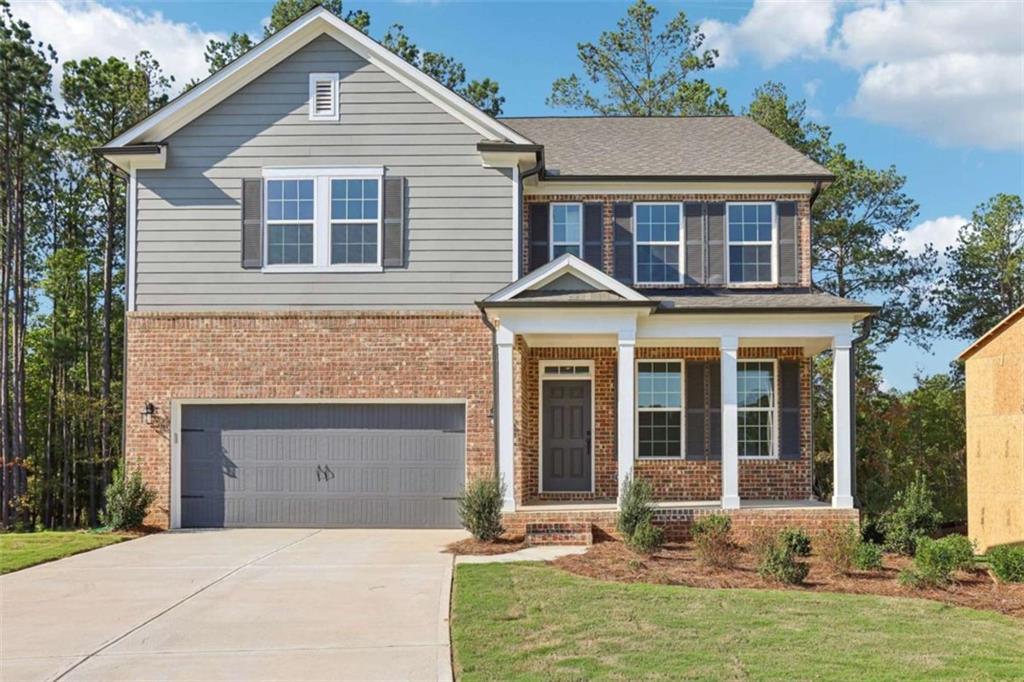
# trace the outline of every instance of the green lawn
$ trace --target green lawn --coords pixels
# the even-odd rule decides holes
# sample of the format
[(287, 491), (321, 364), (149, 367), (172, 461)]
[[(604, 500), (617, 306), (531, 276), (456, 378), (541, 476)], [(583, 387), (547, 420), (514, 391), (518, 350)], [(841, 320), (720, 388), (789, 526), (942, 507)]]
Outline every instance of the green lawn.
[(129, 534), (80, 531), (43, 531), (28, 533), (0, 533), (0, 574), (7, 573), (123, 541), (135, 536)]
[(701, 679), (847, 679), (852, 680), (1021, 678), (1024, 674), (1024, 622), (994, 613), (953, 607), (924, 600), (772, 590), (711, 590), (671, 586), (601, 582), (575, 576), (541, 564), (466, 564), (457, 567), (452, 608), (452, 633), (456, 671), (460, 680)]

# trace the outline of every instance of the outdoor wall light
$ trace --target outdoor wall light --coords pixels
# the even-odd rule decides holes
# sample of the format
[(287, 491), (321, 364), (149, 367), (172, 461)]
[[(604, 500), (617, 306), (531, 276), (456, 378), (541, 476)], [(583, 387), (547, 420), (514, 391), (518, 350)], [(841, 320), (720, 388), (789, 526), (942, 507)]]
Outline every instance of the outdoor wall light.
[(147, 425), (151, 424), (152, 418), (156, 411), (155, 405), (151, 402), (147, 401), (144, 406), (140, 413), (143, 423)]

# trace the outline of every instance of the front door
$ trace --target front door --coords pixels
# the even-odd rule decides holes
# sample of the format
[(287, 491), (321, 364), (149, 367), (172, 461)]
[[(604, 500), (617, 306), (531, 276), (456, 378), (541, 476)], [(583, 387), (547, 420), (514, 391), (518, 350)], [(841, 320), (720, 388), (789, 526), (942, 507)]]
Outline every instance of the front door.
[(544, 492), (592, 491), (591, 440), (591, 382), (587, 380), (549, 380), (543, 382), (542, 403), (542, 451), (543, 473), (542, 488)]

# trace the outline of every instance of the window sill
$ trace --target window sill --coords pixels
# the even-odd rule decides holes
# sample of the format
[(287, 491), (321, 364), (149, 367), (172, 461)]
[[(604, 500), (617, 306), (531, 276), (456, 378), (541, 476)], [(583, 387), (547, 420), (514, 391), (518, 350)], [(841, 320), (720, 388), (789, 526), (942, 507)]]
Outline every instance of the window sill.
[(372, 273), (383, 272), (384, 268), (376, 264), (370, 264), (366, 265), (340, 265), (324, 266), (302, 265), (277, 265), (265, 266), (261, 268), (261, 272), (265, 274), (322, 273)]
[(779, 284), (775, 282), (727, 282), (726, 285), (728, 288), (749, 289), (766, 289), (779, 288)]
[(779, 461), (780, 459), (778, 455), (772, 455), (770, 456), (738, 456), (738, 459), (744, 461)]
[(635, 462), (658, 461), (678, 461), (676, 462), (688, 461), (685, 457), (681, 456), (671, 456), (649, 457), (644, 457), (636, 456), (634, 459)]

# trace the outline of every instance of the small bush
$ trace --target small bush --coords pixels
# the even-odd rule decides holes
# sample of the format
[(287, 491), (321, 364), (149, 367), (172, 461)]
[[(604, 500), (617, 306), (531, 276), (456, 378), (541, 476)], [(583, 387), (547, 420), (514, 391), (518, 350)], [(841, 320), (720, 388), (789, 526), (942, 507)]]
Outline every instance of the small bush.
[(914, 479), (907, 488), (896, 495), (892, 509), (884, 514), (880, 520), (879, 526), (885, 538), (885, 547), (891, 551), (911, 556), (915, 554), (918, 542), (935, 531), (942, 518), (934, 503), (933, 496), (927, 484), (927, 480), (921, 472)]
[(495, 477), (484, 477), (472, 481), (465, 489), (458, 502), (458, 512), (462, 525), (476, 539), (484, 541), (492, 541), (500, 537), (504, 530), (501, 521), (501, 511), (505, 488), (504, 482)]
[(974, 567), (973, 543), (963, 535), (950, 535), (936, 540), (924, 537), (918, 541), (913, 570), (921, 583), (928, 585), (945, 585), (952, 581), (954, 572), (958, 570), (968, 570)]
[(816, 540), (816, 551), (823, 561), (834, 573), (845, 574), (849, 572), (855, 564), (858, 548), (861, 543), (859, 529), (855, 523), (847, 524), (829, 527), (820, 534)]
[(703, 563), (710, 566), (725, 568), (730, 568), (735, 564), (736, 556), (736, 547), (731, 538), (731, 520), (729, 516), (724, 514), (712, 514), (695, 520), (691, 531), (698, 556)]
[(632, 535), (628, 538), (627, 543), (630, 548), (642, 554), (650, 555), (657, 551), (664, 543), (664, 534), (661, 528), (655, 527), (650, 520), (644, 519), (636, 526)]
[(809, 565), (804, 562), (797, 561), (793, 549), (787, 542), (787, 538), (780, 534), (775, 543), (767, 548), (759, 561), (758, 572), (762, 578), (786, 584), (800, 584), (805, 580), (809, 571)]
[(106, 504), (101, 516), (101, 522), (107, 527), (120, 530), (134, 528), (142, 525), (148, 508), (156, 498), (155, 492), (146, 485), (139, 470), (135, 470), (127, 476), (122, 466), (114, 472), (112, 481), (107, 487), (105, 493)]
[(1005, 545), (994, 548), (988, 552), (988, 559), (990, 567), (1000, 581), (1014, 583), (1024, 583), (1024, 545), (1013, 546)]
[(785, 544), (792, 552), (795, 556), (804, 557), (810, 556), (811, 552), (811, 539), (806, 532), (797, 528), (786, 528), (781, 531), (779, 535), (779, 540)]
[(900, 585), (907, 587), (918, 589), (924, 587), (926, 583), (920, 574), (912, 568), (907, 567), (901, 570), (899, 573), (897, 578)]
[(770, 528), (762, 527), (757, 527), (751, 531), (751, 539), (748, 546), (751, 553), (756, 557), (762, 557), (767, 550), (775, 543), (777, 533)]
[(869, 542), (861, 541), (858, 545), (854, 556), (853, 563), (858, 570), (868, 571), (869, 570), (880, 570), (882, 566), (883, 553), (882, 549), (879, 545)]
[(622, 484), (622, 504), (617, 519), (617, 528), (627, 542), (632, 538), (638, 526), (645, 522), (650, 524), (653, 518), (654, 510), (652, 506), (653, 492), (649, 483), (642, 479), (635, 479), (629, 475)]

